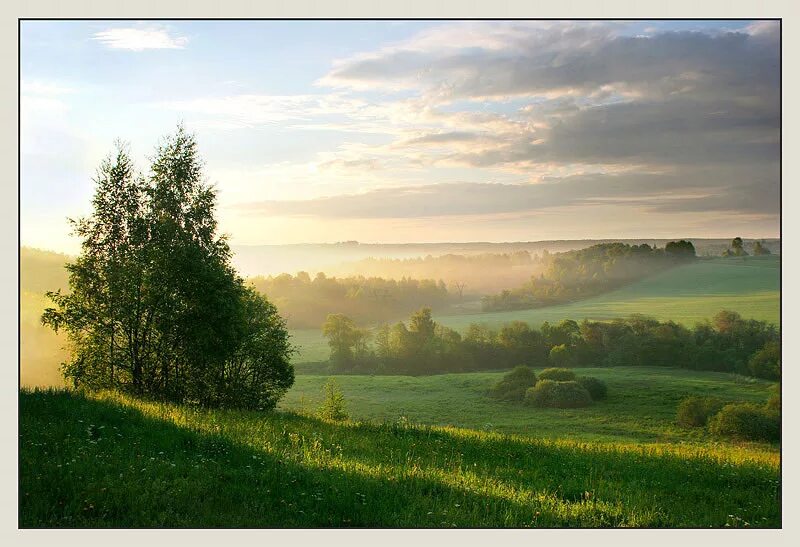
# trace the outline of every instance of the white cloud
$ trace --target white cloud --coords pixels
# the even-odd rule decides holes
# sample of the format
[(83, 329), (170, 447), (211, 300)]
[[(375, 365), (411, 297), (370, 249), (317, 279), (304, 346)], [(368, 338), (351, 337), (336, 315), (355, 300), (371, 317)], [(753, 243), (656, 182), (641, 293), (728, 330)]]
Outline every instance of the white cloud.
[(170, 35), (166, 29), (152, 27), (154, 28), (115, 28), (93, 34), (93, 39), (112, 49), (120, 49), (132, 51), (141, 51), (149, 49), (183, 49), (188, 42), (188, 37)]

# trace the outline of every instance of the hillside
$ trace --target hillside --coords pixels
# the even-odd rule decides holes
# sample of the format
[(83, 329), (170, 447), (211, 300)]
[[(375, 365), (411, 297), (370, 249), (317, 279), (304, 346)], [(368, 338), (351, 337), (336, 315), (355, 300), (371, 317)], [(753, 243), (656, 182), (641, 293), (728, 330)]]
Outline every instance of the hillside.
[(451, 428), (431, 428), (406, 424), (331, 423), (296, 414), (199, 410), (144, 402), (117, 396), (86, 397), (68, 392), (20, 392), (19, 526), (24, 527), (441, 527), (723, 527), (727, 526), (780, 527), (779, 469), (776, 454), (727, 447), (655, 446), (541, 440)]

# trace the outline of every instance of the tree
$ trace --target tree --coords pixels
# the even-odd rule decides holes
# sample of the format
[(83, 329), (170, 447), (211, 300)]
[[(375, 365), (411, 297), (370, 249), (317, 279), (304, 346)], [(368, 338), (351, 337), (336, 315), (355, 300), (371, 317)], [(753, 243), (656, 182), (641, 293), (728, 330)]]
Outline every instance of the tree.
[(116, 154), (103, 162), (98, 170), (92, 215), (72, 222), (75, 234), (82, 238), (82, 253), (69, 268), (70, 293), (48, 293), (56, 306), (46, 309), (41, 321), (56, 330), (66, 330), (73, 357), (62, 366), (65, 376), (75, 384), (92, 389), (113, 388), (177, 402), (193, 402), (211, 406), (271, 408), (294, 381), (289, 358), (292, 351), (284, 324), (272, 305), (248, 290), (229, 262), (232, 254), (225, 238), (217, 235), (215, 190), (204, 181), (195, 138), (180, 127), (157, 148), (148, 178), (136, 175), (126, 147), (118, 145)]
[(766, 245), (759, 241), (756, 241), (753, 246), (753, 255), (756, 256), (770, 255), (771, 251), (766, 247)]
[(743, 241), (741, 237), (735, 237), (731, 242), (731, 247), (723, 253), (723, 256), (748, 256), (748, 253), (744, 250), (744, 246)]
[(330, 361), (337, 370), (343, 371), (352, 369), (358, 362), (363, 360), (368, 350), (367, 345), (369, 334), (366, 330), (357, 327), (352, 319), (342, 314), (329, 314), (322, 328), (323, 334), (328, 340), (328, 344), (331, 350)]
[[(679, 259), (690, 259), (696, 257), (696, 251), (691, 241), (681, 240), (676, 242), (674, 241), (667, 243), (664, 250), (666, 254)], [(650, 250), (649, 245), (646, 249)]]

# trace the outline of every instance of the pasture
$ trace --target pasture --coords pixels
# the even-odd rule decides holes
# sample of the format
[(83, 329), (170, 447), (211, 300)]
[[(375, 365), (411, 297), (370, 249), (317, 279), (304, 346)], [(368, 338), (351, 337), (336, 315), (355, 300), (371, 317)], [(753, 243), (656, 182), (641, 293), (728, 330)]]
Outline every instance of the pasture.
[(332, 423), (296, 413), (217, 411), (146, 402), (118, 395), (102, 394), (89, 397), (75, 392), (23, 390), (20, 394), (19, 484), (19, 527), (438, 527), (777, 527), (781, 526), (779, 458), (774, 451), (746, 449), (725, 445), (590, 443), (580, 440), (551, 440), (446, 427), (415, 426), (408, 423)]

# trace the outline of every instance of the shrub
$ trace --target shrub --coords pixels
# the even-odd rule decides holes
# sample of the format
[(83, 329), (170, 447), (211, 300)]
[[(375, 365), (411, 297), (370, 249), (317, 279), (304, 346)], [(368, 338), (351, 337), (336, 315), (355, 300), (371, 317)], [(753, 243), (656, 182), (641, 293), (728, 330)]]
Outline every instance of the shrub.
[(594, 401), (597, 401), (605, 399), (607, 395), (607, 385), (602, 381), (594, 377), (579, 377), (577, 380), (579, 384), (583, 386), (587, 390)]
[(540, 380), (550, 380), (560, 382), (574, 381), (576, 377), (573, 371), (563, 368), (546, 368), (538, 376)]
[(719, 411), (722, 407), (724, 403), (717, 399), (709, 397), (701, 397), (693, 396), (683, 399), (678, 405), (676, 417), (676, 422), (680, 425), (686, 427), (702, 427), (706, 425), (710, 417)]
[(491, 389), (490, 394), (497, 399), (509, 401), (519, 401), (523, 400), (526, 390), (535, 385), (537, 380), (536, 376), (531, 368), (523, 366), (519, 366), (508, 373), (496, 384)]
[(323, 391), (325, 395), (323, 402), (319, 409), (318, 414), (320, 418), (333, 421), (346, 421), (349, 417), (346, 412), (344, 396), (336, 381), (330, 378), (323, 387)]
[(772, 387), (773, 393), (768, 400), (764, 408), (769, 412), (773, 413), (780, 414), (781, 408), (781, 399), (780, 386), (779, 384)]
[(756, 377), (771, 380), (779, 380), (781, 373), (781, 349), (780, 344), (776, 341), (769, 341), (760, 350), (753, 354), (748, 364), (749, 371)]
[(590, 405), (592, 401), (591, 394), (581, 385), (575, 381), (566, 381), (562, 382), (551, 380), (539, 380), (534, 388), (529, 388), (525, 395), (525, 403), (538, 407), (559, 408), (575, 408), (584, 407)]
[(751, 403), (738, 403), (724, 406), (714, 417), (709, 420), (709, 427), (712, 434), (737, 440), (764, 441), (778, 441), (780, 437), (780, 419), (778, 415)]

